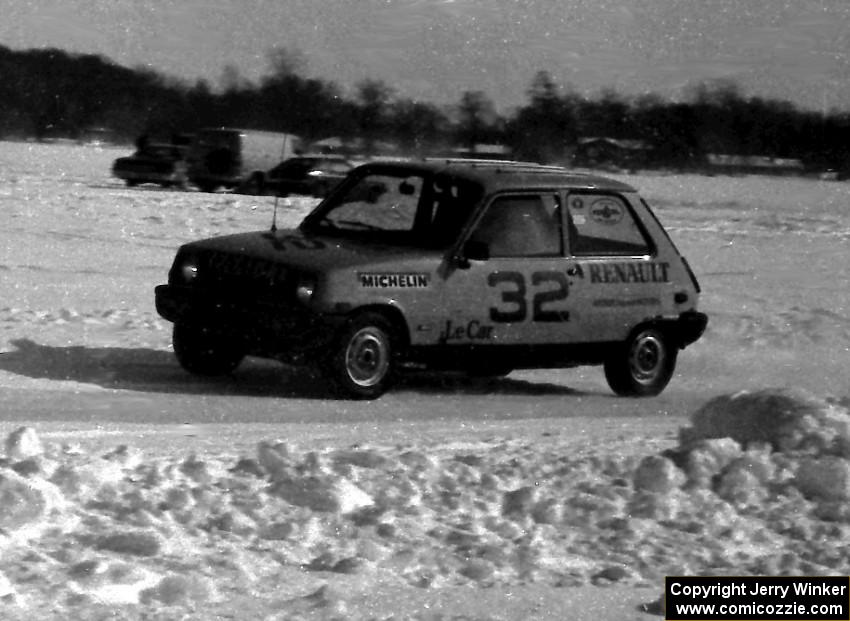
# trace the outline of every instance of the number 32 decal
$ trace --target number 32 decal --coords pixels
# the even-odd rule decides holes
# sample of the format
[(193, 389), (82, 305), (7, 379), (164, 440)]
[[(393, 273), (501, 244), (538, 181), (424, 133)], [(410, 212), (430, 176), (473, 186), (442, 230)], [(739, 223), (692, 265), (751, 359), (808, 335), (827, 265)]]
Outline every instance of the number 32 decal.
[[(531, 286), (540, 290), (535, 291), (531, 299), (532, 313), (532, 320), (536, 322), (569, 322), (569, 311), (552, 309), (549, 305), (556, 302), (567, 299), (569, 290), (568, 280), (566, 274), (558, 271), (543, 271), (531, 273)], [(487, 280), (489, 287), (501, 287), (501, 308), (490, 307), (489, 314), (491, 321), (499, 323), (522, 322), (528, 317), (527, 289), (525, 276), (518, 272), (502, 271), (489, 274)]]

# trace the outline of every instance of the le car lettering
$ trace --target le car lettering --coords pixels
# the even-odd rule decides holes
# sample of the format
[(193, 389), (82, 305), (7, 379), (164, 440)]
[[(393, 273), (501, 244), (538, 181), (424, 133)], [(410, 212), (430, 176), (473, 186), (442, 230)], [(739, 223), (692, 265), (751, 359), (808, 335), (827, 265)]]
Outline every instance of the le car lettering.
[(494, 326), (483, 324), (476, 320), (471, 320), (465, 325), (458, 325), (449, 320), (447, 320), (444, 328), (440, 335), (440, 341), (444, 342), (462, 340), (487, 340), (492, 338)]
[(428, 274), (408, 273), (360, 273), (359, 276), (361, 287), (368, 288), (427, 288), (429, 285), (429, 278)]
[(593, 264), (589, 265), (590, 283), (648, 283), (669, 282), (669, 264), (665, 262), (657, 263), (615, 263)]
[[(556, 271), (532, 272), (531, 285), (536, 289), (531, 298), (532, 320), (536, 322), (569, 322), (569, 311), (552, 308), (553, 304), (568, 298), (569, 284), (565, 273)], [(502, 323), (523, 322), (528, 316), (527, 286), (524, 274), (507, 271), (488, 274), (488, 285), (501, 291), (500, 306), (489, 308), (489, 316), (492, 322)]]

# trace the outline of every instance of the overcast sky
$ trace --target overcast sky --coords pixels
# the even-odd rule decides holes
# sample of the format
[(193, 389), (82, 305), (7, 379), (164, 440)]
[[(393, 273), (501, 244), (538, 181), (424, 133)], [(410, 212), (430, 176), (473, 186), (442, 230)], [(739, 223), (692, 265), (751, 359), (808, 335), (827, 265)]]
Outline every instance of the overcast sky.
[(217, 87), (227, 65), (236, 67), (241, 75), (253, 81), (269, 71), (268, 52), (277, 46), (299, 51), (304, 59), (303, 73), (334, 81), (347, 90), (364, 78), (383, 79), (402, 96), (438, 103), (456, 103), (464, 90), (484, 90), (503, 112), (526, 101), (526, 91), (536, 70), (548, 70), (558, 84), (592, 96), (607, 86), (628, 95), (651, 92), (673, 99), (699, 81), (727, 78), (737, 80), (745, 94), (787, 99), (804, 108), (850, 110), (850, 0), (0, 0), (0, 44), (10, 48), (55, 47), (76, 52), (101, 54), (124, 66), (145, 66), (192, 82), (204, 77)]

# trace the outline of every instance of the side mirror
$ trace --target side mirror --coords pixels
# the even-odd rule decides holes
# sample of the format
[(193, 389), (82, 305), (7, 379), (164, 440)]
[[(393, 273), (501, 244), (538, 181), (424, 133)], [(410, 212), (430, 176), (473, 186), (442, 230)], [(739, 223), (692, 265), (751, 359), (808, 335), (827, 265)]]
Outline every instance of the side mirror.
[(470, 240), (463, 245), (463, 258), (467, 260), (484, 261), (490, 259), (489, 246), (486, 242)]

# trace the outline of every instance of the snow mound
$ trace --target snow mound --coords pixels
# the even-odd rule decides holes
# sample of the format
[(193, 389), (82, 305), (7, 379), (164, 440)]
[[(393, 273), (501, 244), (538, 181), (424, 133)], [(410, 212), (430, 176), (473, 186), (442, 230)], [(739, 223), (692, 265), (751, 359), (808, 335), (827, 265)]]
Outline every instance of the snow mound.
[[(680, 430), (680, 446), (667, 452), (667, 456), (681, 468), (685, 475), (686, 487), (693, 489), (710, 489), (727, 502), (740, 506), (769, 502), (773, 496), (784, 496), (790, 491), (816, 503), (813, 514), (831, 521), (847, 523), (850, 518), (850, 412), (841, 402), (819, 398), (802, 390), (778, 388), (720, 396), (710, 401), (692, 415), (691, 426)], [(642, 477), (655, 487), (663, 484), (663, 470), (656, 468)]]
[(683, 430), (679, 441), (685, 446), (705, 439), (730, 438), (743, 445), (754, 443), (768, 443), (776, 450), (786, 452), (808, 448), (821, 452), (832, 452), (850, 458), (850, 419), (846, 408), (819, 398), (799, 389), (778, 388), (720, 396), (708, 402), (692, 416), (692, 426)]
[(719, 397), (698, 410), (679, 444), (659, 454), (641, 455), (645, 442), (634, 442), (634, 453), (603, 449), (578, 455), (556, 434), (520, 441), (496, 437), (459, 450), (450, 443), (301, 451), (296, 445), (278, 440), (259, 442), (253, 455), (175, 456), (153, 460), (125, 445), (100, 456), (40, 441), (34, 428), (21, 428), (8, 437), (0, 477), (0, 618), (23, 618), (59, 608), (70, 618), (103, 618), (110, 607), (123, 606), (125, 619), (171, 617), (208, 618), (223, 604), (242, 614), (249, 605), (252, 618), (331, 613), (354, 619), (371, 618), (358, 607), (379, 584), (420, 594), (465, 586), (512, 589), (524, 585), (607, 587), (614, 585), (659, 587), (665, 574), (844, 575), (850, 548), (850, 458), (846, 451), (848, 411), (842, 405), (793, 391), (779, 390)]

